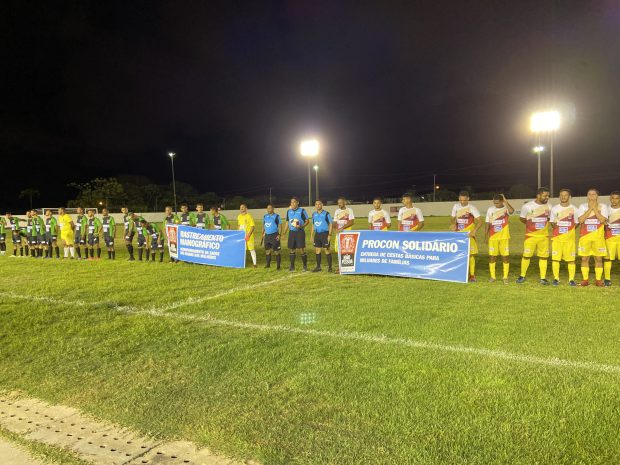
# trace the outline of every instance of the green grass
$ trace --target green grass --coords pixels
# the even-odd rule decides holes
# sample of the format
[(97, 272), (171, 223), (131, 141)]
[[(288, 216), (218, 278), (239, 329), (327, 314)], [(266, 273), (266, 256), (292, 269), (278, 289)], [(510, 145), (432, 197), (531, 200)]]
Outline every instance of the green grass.
[[(535, 258), (525, 285), (514, 285), (524, 229), (515, 220), (513, 226), (511, 284), (487, 283), (486, 247), (480, 240), (479, 283), (466, 285), (397, 278), (296, 273), (290, 280), (288, 272), (269, 270), (233, 270), (184, 264), (129, 263), (120, 244), (117, 262), (90, 262), (0, 258), (0, 390), (21, 390), (50, 402), (68, 404), (107, 420), (165, 438), (184, 438), (240, 458), (256, 458), (267, 464), (554, 463), (615, 463), (619, 455), (620, 394), (618, 370), (581, 369), (431, 348), (418, 348), (395, 341), (389, 343), (346, 337), (355, 334), (499, 351), (547, 359), (554, 358), (619, 366), (620, 316), (617, 311), (618, 289), (548, 287), (538, 286)], [(115, 304), (144, 308), (160, 307), (190, 297), (214, 296), (234, 288), (280, 279), (277, 283), (244, 290), (171, 310), (178, 316), (207, 316), (230, 323), (255, 323), (265, 326), (242, 327), (171, 317), (160, 317), (117, 311)], [(80, 306), (8, 297), (14, 293), (87, 303)], [(427, 230), (447, 230), (447, 218), (427, 218)], [(259, 247), (259, 262), (265, 263)]]
[(0, 428), (0, 437), (21, 447), (27, 451), (31, 456), (36, 458), (45, 463), (65, 465), (89, 465), (89, 463), (80, 459), (72, 452), (35, 441), (26, 439), (19, 435), (2, 428)]

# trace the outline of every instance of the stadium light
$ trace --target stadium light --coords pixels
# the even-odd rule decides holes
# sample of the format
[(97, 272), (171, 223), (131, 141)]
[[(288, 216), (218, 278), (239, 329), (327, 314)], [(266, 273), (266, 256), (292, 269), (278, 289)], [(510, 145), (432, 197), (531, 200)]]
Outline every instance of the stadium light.
[(544, 146), (538, 145), (533, 148), (533, 153), (537, 154), (538, 162), (538, 189), (540, 189), (541, 185), (541, 156), (542, 152), (544, 152), (545, 148)]
[(169, 152), (168, 154), (171, 160), (172, 175), (173, 189), (174, 204), (175, 214), (177, 214), (177, 208), (176, 187), (175, 183), (174, 164), (174, 158), (177, 154), (174, 152)]
[(550, 170), (550, 185), (549, 185), (552, 195), (554, 191), (554, 156), (553, 141), (554, 133), (560, 129), (561, 123), (561, 116), (559, 112), (555, 110), (536, 112), (531, 115), (530, 126), (531, 131), (536, 134), (543, 134), (549, 136)]
[(311, 184), (311, 167), (310, 160), (317, 157), (319, 153), (320, 149), (320, 145), (317, 139), (309, 139), (305, 140), (300, 143), (300, 152), (301, 156), (307, 158), (308, 172), (308, 205), (312, 205)]
[(315, 187), (316, 195), (316, 199), (318, 199), (320, 198), (319, 193), (319, 180), (318, 175), (319, 171), (319, 167), (318, 165), (314, 165), (315, 177), (315, 183), (316, 183)]

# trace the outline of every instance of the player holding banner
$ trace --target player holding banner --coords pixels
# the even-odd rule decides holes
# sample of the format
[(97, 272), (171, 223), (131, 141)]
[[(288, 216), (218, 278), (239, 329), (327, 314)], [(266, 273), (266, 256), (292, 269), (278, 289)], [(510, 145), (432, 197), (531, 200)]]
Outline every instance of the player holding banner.
[(470, 196), (466, 190), (459, 193), (459, 202), (453, 206), (451, 214), (450, 227), (452, 231), (462, 232), (468, 234), (470, 247), (469, 270), (469, 282), (476, 282), (475, 273), (475, 264), (476, 266), (475, 256), (479, 252), (475, 235), (482, 223), (480, 218), (480, 214), (477, 208), (469, 203)]
[(401, 207), (398, 213), (399, 231), (404, 231), (408, 232), (421, 230), (424, 226), (424, 217), (421, 210), (413, 205), (412, 196), (409, 194), (404, 194), (402, 198), (403, 207)]
[(590, 257), (594, 257), (595, 269), (596, 286), (599, 287), (605, 286), (602, 280), (603, 274), (603, 257), (607, 256), (604, 228), (608, 218), (609, 214), (607, 205), (598, 203), (599, 193), (597, 189), (589, 189), (587, 194), (588, 202), (581, 205), (578, 210), (578, 214), (580, 226), (580, 236), (578, 244), (578, 250), (579, 254), (582, 258), (581, 265), (581, 270), (583, 279), (581, 286), (589, 286), (589, 267)]
[(549, 189), (545, 188), (538, 189), (536, 199), (523, 205), (520, 216), (520, 221), (525, 224), (526, 231), (521, 266), (521, 273), (516, 282), (520, 284), (525, 282), (525, 277), (532, 257), (535, 252), (539, 259), (540, 284), (545, 285), (550, 284), (546, 278), (549, 253), (549, 219), (551, 210), (548, 202), (550, 195)]
[(486, 215), (486, 225), (485, 236), (488, 243), (490, 282), (496, 282), (496, 266), (497, 256), (501, 255), (502, 259), (503, 277), (503, 283), (508, 285), (508, 277), (510, 264), (509, 253), (509, 242), (510, 238), (509, 227), (509, 216), (514, 213), (514, 209), (507, 200), (503, 194), (496, 194), (493, 199), (493, 206), (488, 209)]
[(370, 225), (370, 229), (376, 231), (380, 231), (389, 230), (391, 224), (391, 220), (390, 215), (387, 211), (382, 208), (382, 199), (378, 197), (373, 199), (373, 209), (369, 212), (368, 217), (368, 221)]
[(214, 205), (210, 209), (212, 217), (212, 222), (211, 227), (215, 230), (226, 230), (230, 228), (229, 222), (228, 221), (224, 214), (221, 213), (218, 207)]
[(611, 193), (610, 198), (609, 216), (605, 230), (607, 256), (604, 260), (604, 272), (605, 278), (604, 285), (607, 287), (611, 286), (611, 273), (613, 261), (620, 259), (620, 191), (615, 191)]
[(263, 230), (261, 240), (264, 244), (266, 257), (266, 263), (265, 268), (270, 268), (272, 253), (276, 258), (276, 270), (280, 270), (281, 262), (281, 256), (280, 252), (281, 248), (281, 244), (280, 240), (282, 227), (282, 222), (279, 214), (274, 212), (274, 208), (272, 204), (267, 204), (267, 212), (263, 218)]
[(329, 212), (323, 209), (323, 204), (321, 200), (316, 200), (315, 205), (316, 210), (312, 215), (312, 221), (311, 240), (314, 244), (316, 257), (316, 266), (313, 272), (320, 272), (322, 259), (321, 251), (325, 251), (328, 267), (328, 272), (332, 273), (332, 255), (330, 249), (330, 241), (332, 230), (332, 220)]
[(554, 278), (552, 285), (557, 286), (560, 284), (559, 278), (560, 272), (560, 261), (566, 261), (568, 270), (570, 286), (576, 286), (575, 279), (576, 268), (575, 259), (576, 255), (575, 250), (575, 230), (578, 223), (577, 207), (571, 204), (571, 191), (568, 189), (561, 189), (559, 193), (560, 204), (555, 206), (551, 209), (550, 222), (552, 229), (552, 236), (551, 240), (552, 248), (552, 267)]
[(191, 212), (191, 219), (192, 225), (198, 228), (203, 229), (208, 229), (210, 223), (208, 214), (204, 210), (204, 206), (201, 202), (196, 205), (196, 212)]

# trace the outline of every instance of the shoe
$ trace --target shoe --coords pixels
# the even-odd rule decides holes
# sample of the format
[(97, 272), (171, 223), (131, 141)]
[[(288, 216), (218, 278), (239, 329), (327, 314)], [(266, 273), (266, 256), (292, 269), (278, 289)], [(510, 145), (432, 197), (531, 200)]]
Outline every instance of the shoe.
[(598, 287), (604, 287), (605, 285), (603, 281), (601, 280), (596, 280), (595, 282), (595, 286)]
[(574, 280), (570, 280), (568, 284), (569, 284), (569, 286), (573, 287), (577, 287), (577, 285), (575, 281)]
[(307, 268), (308, 267), (303, 267), (303, 270), (301, 271), (306, 272), (308, 271)]
[(15, 255), (11, 255), (10, 259), (11, 258), (17, 258), (17, 256)]
[(332, 268), (328, 268), (327, 272), (329, 273), (333, 273), (333, 269)]
[(496, 280), (495, 278), (489, 278), (489, 283), (493, 283), (497, 281)]
[(269, 269), (270, 267), (270, 265), (265, 265), (264, 267), (265, 269)]
[(507, 285), (508, 283), (509, 285), (509, 280), (506, 278), (503, 279), (503, 284)]
[(320, 272), (323, 270), (319, 267), (317, 267), (312, 270), (313, 273)]
[(524, 278), (526, 277), (520, 276), (519, 276), (516, 281), (516, 283), (520, 284), (524, 283), (526, 279)]
[(257, 265), (253, 265), (253, 269), (257, 269)]
[(295, 268), (291, 267), (289, 268), (289, 272), (294, 272), (295, 270)]
[(580, 284), (579, 286), (581, 287), (585, 287), (589, 286), (589, 281), (587, 280), (583, 280)]
[(553, 286), (558, 286), (560, 285), (560, 281), (556, 279), (554, 279), (552, 283)]
[(611, 280), (605, 280), (604, 282), (604, 286), (607, 287), (611, 287), (612, 283), (611, 284)]
[(135, 261), (135, 258), (133, 257), (129, 257), (128, 261)]
[(472, 275), (470, 277), (469, 275), (469, 280), (467, 280), (471, 283), (473, 283), (477, 282), (475, 277), (476, 276)]
[(539, 281), (540, 284), (543, 285), (549, 285), (549, 281), (547, 279), (541, 278)]
[(278, 266), (277, 268), (276, 266), (276, 271), (280, 271), (281, 269), (282, 268)]

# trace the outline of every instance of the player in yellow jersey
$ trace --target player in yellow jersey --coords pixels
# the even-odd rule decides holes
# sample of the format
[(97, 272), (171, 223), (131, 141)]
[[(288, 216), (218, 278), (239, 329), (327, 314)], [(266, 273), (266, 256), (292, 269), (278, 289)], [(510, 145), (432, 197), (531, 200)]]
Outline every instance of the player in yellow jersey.
[(251, 215), (247, 211), (247, 204), (240, 204), (240, 213), (237, 218), (238, 229), (245, 231), (246, 250), (249, 250), (252, 260), (253, 264), (253, 268), (257, 268), (257, 258), (255, 249), (254, 238), (255, 223)]
[(620, 259), (620, 191), (615, 191), (610, 194), (609, 216), (605, 230), (607, 256), (604, 261), (604, 271), (605, 279), (604, 284), (607, 288), (611, 286), (611, 278), (612, 262), (616, 260)]
[(516, 282), (520, 284), (525, 282), (525, 277), (532, 257), (535, 252), (539, 259), (540, 284), (545, 285), (550, 284), (546, 278), (549, 253), (549, 227), (550, 207), (548, 203), (550, 192), (548, 188), (539, 188), (537, 192), (536, 199), (523, 205), (520, 216), (520, 221), (524, 224), (526, 229), (522, 260), (521, 265), (521, 273)]
[(578, 254), (582, 257), (581, 264), (581, 270), (583, 279), (581, 286), (589, 286), (589, 267), (590, 257), (594, 257), (596, 286), (600, 287), (604, 286), (602, 279), (604, 270), (603, 265), (603, 257), (607, 257), (607, 252), (605, 240), (604, 227), (607, 222), (609, 214), (607, 205), (599, 203), (599, 193), (597, 189), (592, 188), (588, 190), (587, 196), (588, 202), (581, 205), (578, 210), (578, 218), (580, 225), (580, 236), (578, 244)]
[(510, 262), (509, 257), (509, 242), (510, 238), (509, 227), (509, 216), (514, 213), (514, 209), (503, 194), (496, 194), (493, 198), (493, 206), (488, 209), (486, 215), (486, 222), (485, 237), (488, 242), (490, 282), (495, 282), (496, 278), (496, 266), (497, 256), (501, 254), (503, 269), (503, 283), (508, 285), (508, 278)]
[(560, 189), (559, 194), (560, 204), (555, 206), (551, 209), (550, 222), (552, 229), (552, 236), (551, 240), (552, 248), (552, 267), (554, 279), (552, 284), (557, 287), (560, 283), (560, 261), (566, 261), (568, 270), (570, 286), (576, 286), (575, 280), (576, 266), (575, 262), (576, 252), (575, 242), (576, 238), (575, 234), (575, 230), (578, 223), (577, 207), (571, 204), (571, 198), (572, 192), (568, 189)]
[(469, 278), (469, 282), (476, 282), (475, 273), (475, 256), (478, 252), (478, 248), (475, 235), (482, 224), (479, 211), (475, 206), (469, 203), (470, 196), (466, 190), (459, 193), (459, 202), (453, 206), (450, 222), (450, 229), (454, 231), (466, 233), (470, 239)]
[(74, 235), (75, 225), (72, 218), (67, 214), (65, 209), (61, 207), (58, 211), (58, 222), (60, 230), (60, 235), (63, 242), (64, 258), (68, 258), (70, 253), (72, 260), (75, 256), (74, 241)]

